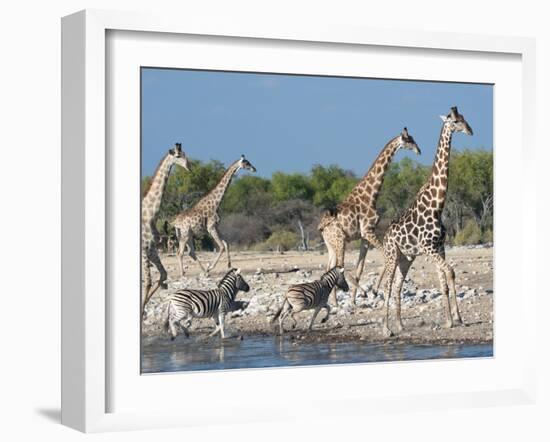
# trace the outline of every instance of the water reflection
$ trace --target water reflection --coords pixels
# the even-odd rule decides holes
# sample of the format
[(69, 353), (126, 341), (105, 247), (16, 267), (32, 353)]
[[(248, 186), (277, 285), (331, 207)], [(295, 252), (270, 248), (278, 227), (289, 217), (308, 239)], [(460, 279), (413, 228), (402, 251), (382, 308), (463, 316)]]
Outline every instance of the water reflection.
[(479, 357), (493, 356), (492, 344), (468, 345), (417, 345), (373, 344), (361, 342), (329, 343), (304, 343), (286, 336), (258, 336), (241, 339), (230, 339), (226, 340), (197, 338), (182, 338), (173, 342), (162, 340), (144, 342), (142, 349), (142, 372), (147, 373), (246, 368), (330, 364), (341, 363), (374, 362), (450, 358)]

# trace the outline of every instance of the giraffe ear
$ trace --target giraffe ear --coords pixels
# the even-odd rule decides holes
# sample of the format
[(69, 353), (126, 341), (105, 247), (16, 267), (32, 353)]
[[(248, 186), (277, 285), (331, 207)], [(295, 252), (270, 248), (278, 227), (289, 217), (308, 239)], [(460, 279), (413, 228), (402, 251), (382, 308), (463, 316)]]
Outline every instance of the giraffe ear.
[(440, 114), (440, 118), (445, 122), (447, 121), (447, 116), (441, 115)]

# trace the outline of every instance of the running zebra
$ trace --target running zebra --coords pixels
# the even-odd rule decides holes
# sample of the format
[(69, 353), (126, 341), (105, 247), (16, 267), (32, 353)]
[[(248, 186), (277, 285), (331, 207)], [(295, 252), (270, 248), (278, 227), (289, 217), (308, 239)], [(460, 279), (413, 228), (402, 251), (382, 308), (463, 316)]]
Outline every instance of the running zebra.
[(193, 318), (213, 318), (216, 325), (215, 330), (208, 336), (212, 336), (218, 332), (220, 332), (222, 338), (225, 338), (224, 322), (226, 313), (245, 307), (247, 303), (235, 300), (236, 295), (240, 289), (245, 292), (249, 292), (249, 286), (243, 278), (239, 269), (231, 269), (221, 280), (216, 289), (208, 290), (193, 290), (187, 289), (179, 290), (172, 294), (168, 299), (166, 316), (165, 329), (170, 335), (172, 341), (177, 337), (176, 323), (186, 319), (183, 329), (186, 337), (189, 337), (188, 329)]
[(326, 308), (326, 316), (322, 319), (321, 323), (327, 322), (330, 314), (330, 307), (328, 303), (328, 297), (335, 285), (342, 290), (348, 291), (349, 287), (344, 276), (344, 268), (336, 266), (321, 276), (320, 280), (294, 285), (290, 287), (285, 295), (284, 302), (271, 321), (273, 323), (278, 317), (280, 334), (284, 334), (283, 323), (284, 320), (289, 314), (294, 322), (294, 328), (297, 324), (294, 314), (304, 310), (315, 309), (309, 325), (308, 330), (311, 330), (315, 319), (321, 309)]

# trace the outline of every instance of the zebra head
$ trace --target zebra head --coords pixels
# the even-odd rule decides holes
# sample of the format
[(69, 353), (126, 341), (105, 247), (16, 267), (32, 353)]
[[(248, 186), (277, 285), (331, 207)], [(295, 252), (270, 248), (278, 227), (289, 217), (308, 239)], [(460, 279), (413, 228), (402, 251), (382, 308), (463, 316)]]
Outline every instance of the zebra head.
[(345, 292), (349, 291), (349, 287), (344, 274), (344, 268), (342, 267), (337, 267), (335, 268), (336, 272), (336, 283), (335, 281), (336, 286)]
[(233, 268), (222, 278), (217, 287), (230, 287), (234, 289), (234, 293), (240, 291), (247, 292), (251, 289), (244, 279), (240, 271), (242, 270)]
[(235, 270), (236, 280), (235, 285), (237, 289), (244, 292), (249, 292), (250, 288), (248, 284), (244, 279), (242, 276), (240, 268)]

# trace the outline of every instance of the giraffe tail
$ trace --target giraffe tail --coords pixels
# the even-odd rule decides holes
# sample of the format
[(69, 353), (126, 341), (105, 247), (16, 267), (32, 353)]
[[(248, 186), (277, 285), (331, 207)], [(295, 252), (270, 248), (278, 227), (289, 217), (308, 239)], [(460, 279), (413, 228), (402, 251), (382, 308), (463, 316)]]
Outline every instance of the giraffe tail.
[(334, 212), (328, 211), (326, 211), (321, 217), (321, 218), (318, 225), (318, 231), (322, 232), (326, 227), (334, 221), (336, 217)]

